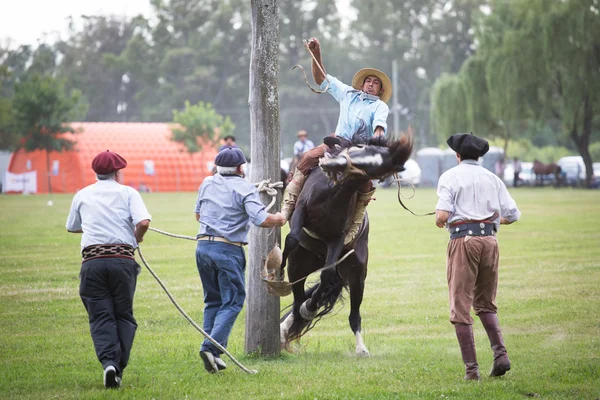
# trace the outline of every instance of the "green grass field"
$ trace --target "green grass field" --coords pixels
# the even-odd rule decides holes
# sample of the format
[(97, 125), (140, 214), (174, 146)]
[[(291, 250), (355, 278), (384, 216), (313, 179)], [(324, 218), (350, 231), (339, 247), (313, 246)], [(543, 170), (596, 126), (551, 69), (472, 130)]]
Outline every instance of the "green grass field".
[[(335, 315), (324, 318), (303, 340), (301, 353), (266, 359), (243, 355), (244, 315), (239, 316), (228, 349), (246, 365), (261, 372), (247, 376), (230, 363), (230, 368), (217, 376), (206, 374), (197, 353), (201, 337), (178, 313), (146, 270), (139, 277), (134, 309), (139, 326), (129, 366), (121, 390), (106, 391), (102, 385), (102, 369), (95, 357), (85, 310), (78, 296), (79, 236), (66, 233), (64, 226), (72, 195), (37, 196), (0, 196), (0, 318), (0, 397), (7, 399), (93, 399), (97, 398), (176, 399), (448, 399), (523, 399), (536, 396), (545, 399), (600, 399), (600, 191), (525, 189), (512, 192), (523, 214), (522, 221), (499, 232), (501, 259), (498, 300), (499, 314), (513, 368), (504, 378), (487, 378), (493, 357), (484, 330), (477, 320), (475, 333), (480, 367), (485, 376), (480, 382), (463, 382), (464, 371), (454, 331), (448, 320), (445, 256), (448, 233), (435, 227), (432, 217), (415, 218), (399, 207), (393, 190), (379, 190), (369, 208), (371, 220), (371, 257), (362, 313), (364, 340), (373, 356), (361, 360), (354, 355), (354, 339), (347, 322), (349, 303)], [(202, 290), (195, 264), (193, 243), (148, 232), (143, 247), (145, 256), (184, 308), (198, 323), (202, 321)], [(195, 193), (143, 195), (153, 218), (153, 227), (192, 236), (198, 228), (192, 213)], [(415, 198), (406, 203), (418, 212), (432, 211), (436, 200), (433, 189), (419, 189)]]

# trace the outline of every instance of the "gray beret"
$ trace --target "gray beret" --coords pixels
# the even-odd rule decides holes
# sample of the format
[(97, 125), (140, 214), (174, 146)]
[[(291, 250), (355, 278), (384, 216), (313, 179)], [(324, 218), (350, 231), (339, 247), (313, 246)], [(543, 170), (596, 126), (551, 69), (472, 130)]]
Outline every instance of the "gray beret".
[(216, 166), (225, 167), (236, 167), (246, 163), (246, 159), (243, 153), (239, 148), (227, 147), (218, 153), (216, 157), (214, 162)]

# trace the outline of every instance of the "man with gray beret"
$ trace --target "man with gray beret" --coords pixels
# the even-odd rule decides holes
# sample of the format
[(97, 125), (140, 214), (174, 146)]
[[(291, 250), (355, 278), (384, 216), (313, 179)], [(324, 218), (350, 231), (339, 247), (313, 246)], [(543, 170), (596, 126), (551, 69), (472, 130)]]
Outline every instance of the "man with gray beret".
[[(196, 260), (204, 292), (204, 330), (225, 348), (234, 323), (243, 306), (245, 298), (245, 281), (244, 274), (246, 263), (243, 246), (247, 244), (250, 224), (265, 228), (283, 226), (287, 220), (281, 213), (271, 214), (267, 213), (256, 188), (253, 184), (244, 179), (242, 165), (246, 163), (246, 158), (240, 148), (228, 147), (219, 152), (215, 160), (217, 172), (214, 176), (206, 178), (200, 187), (195, 209), (196, 220), (200, 223), (196, 253)], [(226, 368), (225, 362), (220, 359), (221, 352), (208, 340), (204, 340), (199, 353), (209, 374)]]

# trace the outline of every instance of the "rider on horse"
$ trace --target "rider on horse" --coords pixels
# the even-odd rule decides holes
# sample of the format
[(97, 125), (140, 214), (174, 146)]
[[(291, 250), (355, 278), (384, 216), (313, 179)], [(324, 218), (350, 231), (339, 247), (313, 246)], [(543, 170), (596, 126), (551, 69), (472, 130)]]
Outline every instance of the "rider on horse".
[[(387, 118), (389, 109), (386, 103), (391, 97), (392, 89), (391, 82), (385, 73), (375, 69), (369, 68), (362, 69), (354, 75), (351, 86), (346, 85), (332, 76), (323, 74), (325, 70), (321, 57), (321, 50), (319, 41), (315, 38), (311, 38), (308, 43), (308, 47), (315, 57), (312, 63), (312, 72), (315, 82), (332, 95), (340, 104), (340, 113), (335, 135), (351, 140), (353, 133), (357, 131), (361, 124), (365, 124), (369, 139), (373, 137), (385, 136), (387, 129)], [(318, 163), (328, 148), (324, 143), (305, 153), (295, 171), (293, 177), (284, 194), (282, 214), (289, 220), (294, 210), (296, 201), (301, 191), (307, 176)], [(367, 205), (376, 190), (369, 180), (359, 190), (359, 196), (352, 224), (347, 236), (350, 240), (356, 235), (362, 222)]]

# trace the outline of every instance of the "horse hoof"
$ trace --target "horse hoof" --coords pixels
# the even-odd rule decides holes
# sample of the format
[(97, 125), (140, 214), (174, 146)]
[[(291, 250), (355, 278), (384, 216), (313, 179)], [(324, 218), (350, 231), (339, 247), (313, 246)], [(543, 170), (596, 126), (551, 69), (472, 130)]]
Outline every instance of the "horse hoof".
[(370, 357), (370, 352), (365, 348), (357, 348), (356, 350), (356, 354), (357, 356), (362, 358), (363, 357)]
[(301, 316), (304, 320), (310, 321), (314, 319), (317, 315), (317, 311), (309, 311), (306, 306), (306, 302), (304, 302), (301, 306), (299, 310), (299, 312)]

